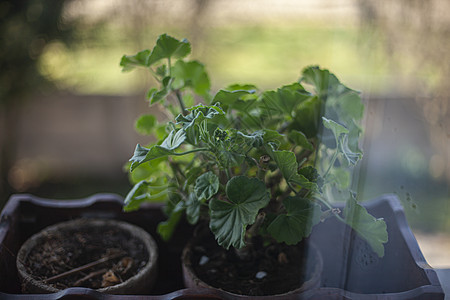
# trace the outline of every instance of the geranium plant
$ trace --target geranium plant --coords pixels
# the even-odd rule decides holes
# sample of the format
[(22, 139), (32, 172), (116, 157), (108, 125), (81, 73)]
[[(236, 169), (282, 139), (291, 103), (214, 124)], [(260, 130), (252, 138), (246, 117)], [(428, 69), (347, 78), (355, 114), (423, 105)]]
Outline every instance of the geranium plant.
[[(329, 217), (334, 217), (352, 227), (380, 257), (384, 255), (384, 244), (388, 240), (385, 222), (372, 216), (356, 200), (351, 188), (352, 171), (363, 155), (358, 143), (362, 132), (360, 125), (364, 108), (359, 93), (343, 85), (333, 73), (315, 66), (305, 67), (298, 81), (274, 90), (262, 91), (251, 84), (233, 84), (211, 95), (209, 78), (203, 64), (195, 60), (186, 60), (192, 48), (187, 40), (178, 40), (165, 34), (159, 37), (153, 49), (122, 57), (121, 64), (125, 72), (138, 67), (147, 69), (160, 85), (148, 91), (147, 98), (150, 104), (159, 106), (166, 115), (172, 115), (172, 121), (160, 123), (154, 115), (143, 115), (136, 122), (137, 131), (154, 137), (156, 141), (144, 147), (138, 144), (129, 164), (130, 176), (135, 185), (126, 197), (124, 209), (128, 211), (138, 209), (141, 204), (148, 201), (165, 201), (168, 219), (159, 225), (158, 231), (164, 239), (169, 239), (181, 217), (186, 216), (189, 223), (194, 224), (205, 219), (220, 246), (244, 250), (248, 248), (253, 237), (259, 235), (268, 243), (296, 244), (309, 235), (315, 225)], [(332, 201), (337, 197), (347, 201), (343, 211), (333, 208)]]

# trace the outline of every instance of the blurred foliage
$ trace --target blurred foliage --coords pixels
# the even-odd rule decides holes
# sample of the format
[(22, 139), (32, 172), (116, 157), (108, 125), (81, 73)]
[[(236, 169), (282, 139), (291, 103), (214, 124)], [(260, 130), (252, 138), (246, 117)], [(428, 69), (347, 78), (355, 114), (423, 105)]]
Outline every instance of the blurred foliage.
[(7, 195), (12, 192), (11, 188), (8, 182), (8, 174), (15, 160), (17, 135), (16, 128), (20, 117), (19, 106), (26, 97), (51, 84), (38, 70), (38, 61), (48, 43), (58, 40), (68, 43), (71, 38), (71, 25), (64, 22), (62, 16), (64, 6), (67, 1), (33, 0), (24, 1), (0, 0), (0, 124), (0, 194), (1, 198), (6, 199)]
[[(255, 83), (265, 88), (275, 88), (284, 82), (300, 77), (299, 69), (308, 64), (318, 64), (331, 68), (342, 75), (343, 81), (362, 89), (368, 77), (374, 78), (372, 89), (381, 90), (385, 83), (382, 77), (386, 75), (386, 67), (381, 56), (368, 61), (365, 54), (358, 47), (359, 39), (363, 38), (357, 28), (351, 26), (337, 27), (319, 22), (303, 21), (285, 25), (268, 27), (243, 24), (227, 26), (215, 26), (203, 30), (201, 39), (190, 31), (185, 33), (181, 28), (170, 28), (172, 34), (187, 36), (190, 41), (197, 39), (198, 45), (192, 55), (195, 59), (202, 59), (208, 67), (208, 72), (216, 74), (212, 79), (213, 88), (237, 82)], [(41, 69), (60, 86), (66, 88), (74, 88), (83, 93), (122, 94), (135, 92), (146, 87), (149, 79), (144, 72), (121, 75), (116, 65), (110, 63), (112, 58), (138, 50), (137, 45), (143, 43), (135, 40), (127, 39), (127, 33), (135, 29), (132, 27), (116, 28), (110, 24), (103, 24), (101, 30), (91, 31), (92, 39), (103, 41), (103, 44), (87, 47), (82, 44), (70, 49), (57, 44), (48, 48), (41, 61)], [(168, 31), (166, 27), (153, 26), (141, 29), (142, 35), (139, 40), (145, 40), (156, 32)], [(381, 50), (372, 48), (374, 52)]]
[(433, 179), (450, 182), (450, 154), (449, 150), (450, 140), (450, 86), (448, 82), (450, 75), (450, 23), (450, 14), (446, 13), (450, 10), (450, 2), (446, 0), (430, 0), (426, 1), (410, 0), (403, 0), (391, 1), (387, 0), (371, 1), (358, 0), (358, 4), (361, 14), (362, 28), (376, 39), (381, 41), (389, 62), (390, 72), (400, 74), (399, 78), (407, 78), (409, 81), (403, 93), (413, 98), (418, 106), (422, 111), (422, 117), (428, 129), (429, 140), (434, 152), (429, 161), (429, 172)]
[(51, 42), (57, 40), (67, 43), (72, 38), (72, 25), (64, 22), (62, 18), (62, 14), (64, 6), (67, 1), (32, 0), (24, 1), (0, 0), (0, 7), (0, 104), (5, 105), (12, 101), (19, 101), (21, 96), (35, 92), (36, 88), (49, 83), (41, 74), (38, 69), (38, 61), (46, 46)]

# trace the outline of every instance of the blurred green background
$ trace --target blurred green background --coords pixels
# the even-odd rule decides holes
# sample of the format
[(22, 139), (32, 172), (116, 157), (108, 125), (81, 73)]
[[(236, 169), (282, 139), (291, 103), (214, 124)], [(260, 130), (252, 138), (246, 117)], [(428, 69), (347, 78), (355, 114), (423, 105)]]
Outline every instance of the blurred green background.
[(297, 80), (303, 67), (313, 64), (330, 69), (347, 85), (361, 91), (366, 105), (364, 157), (358, 177), (360, 200), (366, 200), (385, 193), (396, 193), (401, 200), (410, 223), (429, 262), (434, 266), (450, 266), (448, 251), (434, 251), (433, 242), (450, 249), (449, 187), (450, 177), (450, 51), (450, 3), (445, 0), (412, 1), (312, 0), (255, 1), (249, 0), (129, 0), (68, 0), (55, 2), (48, 0), (0, 1), (0, 124), (1, 166), (0, 207), (12, 193), (31, 193), (43, 197), (64, 199), (84, 197), (96, 192), (111, 192), (125, 195), (130, 187), (123, 166), (131, 155), (137, 142), (146, 143), (147, 137), (137, 135), (133, 129), (134, 120), (141, 114), (157, 112), (144, 103), (144, 94), (153, 81), (145, 72), (122, 73), (118, 64), (122, 55), (152, 47), (157, 36), (163, 33), (190, 40), (193, 48), (191, 56), (205, 63), (214, 90), (235, 82), (252, 83), (263, 89), (272, 89)]

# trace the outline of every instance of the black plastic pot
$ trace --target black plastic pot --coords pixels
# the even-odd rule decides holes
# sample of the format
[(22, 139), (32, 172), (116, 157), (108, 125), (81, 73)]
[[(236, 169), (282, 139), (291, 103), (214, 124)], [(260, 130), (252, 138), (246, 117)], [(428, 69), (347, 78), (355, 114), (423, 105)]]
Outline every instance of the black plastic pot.
[[(228, 299), (228, 295), (219, 290), (204, 288), (185, 288), (182, 275), (181, 258), (182, 251), (192, 233), (193, 229), (185, 223), (181, 224), (172, 240), (167, 243), (162, 241), (156, 233), (157, 224), (166, 219), (159, 204), (149, 205), (136, 212), (126, 213), (122, 211), (122, 198), (116, 195), (100, 194), (86, 199), (76, 200), (55, 200), (41, 199), (28, 195), (15, 195), (11, 197), (1, 213), (0, 222), (0, 299), (64, 299), (137, 299), (145, 300), (190, 299)], [(153, 288), (145, 295), (133, 296), (109, 295), (85, 288), (70, 288), (57, 293), (42, 295), (22, 295), (15, 262), (19, 248), (29, 237), (46, 227), (56, 223), (81, 217), (89, 217), (122, 220), (141, 227), (154, 237), (159, 249), (158, 274)], [(428, 266), (406, 221), (401, 205), (395, 196), (386, 195), (364, 204), (368, 211), (376, 217), (383, 217), (388, 225), (389, 240), (385, 248), (386, 255), (381, 259), (347, 226), (332, 218), (316, 226), (309, 238), (318, 248), (323, 258), (323, 270), (319, 287), (305, 292), (301, 295), (301, 299), (444, 299), (444, 295), (435, 271)]]

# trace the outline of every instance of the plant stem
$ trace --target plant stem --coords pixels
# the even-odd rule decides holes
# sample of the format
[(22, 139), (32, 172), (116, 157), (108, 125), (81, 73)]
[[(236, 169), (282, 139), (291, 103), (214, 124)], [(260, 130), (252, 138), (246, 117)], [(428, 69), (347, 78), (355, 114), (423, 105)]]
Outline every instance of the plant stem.
[(180, 156), (192, 153), (203, 151), (212, 151), (208, 148), (198, 148), (196, 149), (190, 150), (185, 152), (177, 153), (171, 153), (171, 155)]
[(331, 162), (329, 166), (328, 167), (327, 171), (324, 173), (323, 178), (327, 178), (326, 177), (330, 171), (334, 164), (337, 158), (338, 154), (339, 153), (337, 147), (336, 150), (331, 160)]
[[(325, 200), (319, 197), (314, 197), (314, 199), (318, 200), (328, 208), (329, 208), (332, 212), (335, 208)], [(347, 224), (345, 220), (346, 219), (344, 219), (340, 216), (338, 214), (334, 213), (334, 215), (337, 219), (346, 224)]]
[(171, 58), (169, 55), (168, 60), (168, 67), (169, 77), (171, 77)]
[(290, 182), (286, 181), (287, 184), (290, 189), (297, 195), (298, 193), (295, 189)]
[(175, 91), (176, 97), (180, 106), (181, 112), (184, 115), (188, 114), (187, 113), (182, 97), (180, 90), (177, 90)]
[[(257, 235), (260, 228), (263, 223), (266, 216), (266, 215), (263, 211), (259, 212), (253, 225), (251, 225), (251, 226), (247, 232), (246, 237), (247, 239), (251, 239), (253, 236)], [(248, 240), (247, 242), (249, 242)]]

